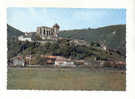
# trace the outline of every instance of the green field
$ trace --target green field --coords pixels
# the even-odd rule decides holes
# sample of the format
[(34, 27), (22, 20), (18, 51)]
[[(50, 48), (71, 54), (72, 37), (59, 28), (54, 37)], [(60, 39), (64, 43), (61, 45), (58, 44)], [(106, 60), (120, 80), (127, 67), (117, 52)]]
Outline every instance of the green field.
[(45, 90), (119, 90), (117, 91), (121, 90), (124, 91), (126, 87), (126, 73), (124, 72), (109, 70), (93, 70), (86, 68), (74, 68), (76, 69), (68, 68), (8, 68), (8, 83), (7, 88), (10, 89), (26, 89)]

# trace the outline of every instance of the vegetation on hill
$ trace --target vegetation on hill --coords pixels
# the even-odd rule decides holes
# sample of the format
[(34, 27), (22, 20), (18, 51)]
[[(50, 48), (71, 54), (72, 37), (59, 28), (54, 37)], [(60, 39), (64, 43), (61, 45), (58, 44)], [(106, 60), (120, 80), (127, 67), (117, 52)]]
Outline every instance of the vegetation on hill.
[(117, 60), (123, 60), (123, 58), (119, 53), (113, 52), (107, 52), (98, 46), (92, 45), (92, 44), (89, 46), (81, 45), (77, 45), (74, 43), (70, 42), (70, 40), (68, 40), (62, 39), (64, 40), (60, 40), (50, 43), (50, 42), (43, 44), (36, 42), (21, 42), (17, 41), (17, 43), (15, 40), (13, 44), (10, 44), (10, 41), (8, 45), (9, 50), (8, 52), (9, 58), (15, 56), (19, 54), (22, 55), (39, 55), (44, 54), (42, 55), (50, 54), (48, 55), (63, 56), (68, 58), (79, 59), (87, 59), (85, 58), (93, 59), (106, 60), (109, 58), (111, 58)]
[[(104, 59), (111, 58), (121, 60), (125, 59), (125, 45), (126, 25), (117, 25), (99, 28), (97, 29), (90, 29), (75, 30), (61, 31), (59, 35), (60, 36), (66, 38), (77, 39), (84, 40), (88, 41), (90, 46), (82, 45), (77, 45), (69, 40), (68, 39), (64, 39), (56, 41), (55, 41), (52, 43), (50, 42), (43, 44), (36, 42), (21, 42), (17, 40), (17, 36), (21, 35), (24, 33), (8, 25), (8, 37), (11, 37), (9, 38), (8, 39), (8, 58), (14, 57), (15, 56), (19, 54), (27, 55), (30, 54), (39, 54), (39, 55), (43, 54), (47, 54), (59, 56), (63, 56), (69, 58), (69, 57), (72, 58), (80, 59), (91, 58)], [(100, 43), (102, 42), (109, 48), (113, 49), (117, 49), (119, 51), (105, 51), (101, 48)]]
[(23, 32), (7, 24), (7, 35), (8, 39), (7, 37), (8, 41), (8, 58), (10, 58), (15, 56), (19, 53), (17, 53), (19, 48), (20, 48), (20, 42), (17, 42), (17, 37), (24, 34)]
[(126, 25), (111, 25), (113, 26), (108, 26), (95, 29), (90, 28), (86, 29), (70, 30), (61, 31), (59, 35), (60, 37), (69, 38), (76, 39), (85, 40), (91, 43), (93, 41), (101, 42), (105, 43), (105, 44), (107, 47), (120, 50), (120, 51), (125, 57), (126, 49)]
[(15, 37), (11, 37), (9, 38), (8, 39), (8, 45), (7, 43), (8, 47), (8, 59), (13, 57), (17, 55), (18, 53), (18, 49), (20, 49), (20, 45), (21, 47), (20, 42), (17, 42), (17, 39), (13, 38)]

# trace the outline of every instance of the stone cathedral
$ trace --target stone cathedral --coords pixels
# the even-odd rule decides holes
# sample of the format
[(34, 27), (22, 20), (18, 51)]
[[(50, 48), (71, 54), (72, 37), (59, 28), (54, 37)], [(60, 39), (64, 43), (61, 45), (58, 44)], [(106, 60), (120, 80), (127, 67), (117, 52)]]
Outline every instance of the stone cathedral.
[(49, 27), (45, 26), (37, 27), (37, 34), (41, 39), (45, 40), (50, 39), (54, 40), (57, 39), (60, 27), (58, 24), (54, 24), (53, 27)]

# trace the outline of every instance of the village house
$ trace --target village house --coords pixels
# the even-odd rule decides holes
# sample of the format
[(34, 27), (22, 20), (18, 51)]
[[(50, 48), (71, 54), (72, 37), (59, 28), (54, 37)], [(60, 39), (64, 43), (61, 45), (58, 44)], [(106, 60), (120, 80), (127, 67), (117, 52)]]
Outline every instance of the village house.
[(55, 66), (60, 67), (76, 67), (76, 66), (73, 61), (70, 60), (72, 59), (67, 59), (63, 57), (57, 56), (55, 62)]
[(31, 37), (21, 35), (21, 36), (18, 37), (18, 40), (21, 41), (27, 41), (31, 42), (32, 41)]
[(54, 64), (56, 59), (56, 56), (48, 55), (40, 55), (40, 56), (43, 60), (44, 58), (46, 62), (44, 63), (49, 64)]
[(24, 66), (25, 64), (25, 62), (22, 56), (18, 56), (11, 59), (11, 60), (13, 64), (13, 66)]
[(80, 65), (84, 65), (85, 61), (83, 60), (75, 60), (75, 64)]
[(32, 55), (28, 55), (26, 56), (25, 57), (25, 63), (27, 64), (31, 64), (32, 59)]
[(54, 64), (56, 59), (56, 56), (45, 56), (45, 57), (47, 60), (47, 64)]
[(35, 36), (35, 32), (25, 32), (24, 35), (19, 36), (18, 39), (20, 41), (27, 41), (32, 42), (35, 37), (33, 36)]
[(109, 61), (105, 61), (103, 65), (105, 67), (109, 67), (122, 69), (126, 69), (126, 63), (124, 61), (112, 60), (107, 60)]
[(104, 45), (101, 45), (101, 48), (106, 51), (107, 49), (108, 48)]
[(76, 45), (82, 45), (89, 46), (89, 44), (84, 40), (71, 39), (67, 39), (70, 40), (70, 43), (74, 43)]

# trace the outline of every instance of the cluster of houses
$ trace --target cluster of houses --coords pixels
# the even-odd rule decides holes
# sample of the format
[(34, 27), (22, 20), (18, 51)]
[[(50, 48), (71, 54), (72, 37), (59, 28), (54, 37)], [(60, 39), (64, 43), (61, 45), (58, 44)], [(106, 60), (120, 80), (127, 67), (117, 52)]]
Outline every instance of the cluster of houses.
[(40, 55), (40, 57), (42, 60), (43, 61), (42, 64), (40, 64), (32, 63), (33, 60), (37, 60), (36, 59), (34, 56), (28, 55), (30, 56), (21, 57), (23, 56), (18, 56), (11, 59), (10, 58), (9, 66), (24, 66), (22, 67), (27, 66), (25, 67), (34, 66), (49, 66), (53, 67), (51, 66), (56, 67), (86, 67), (84, 66), (89, 67), (108, 67), (119, 68), (123, 68), (121, 69), (125, 68), (126, 64), (125, 62), (121, 61), (112, 60), (104, 61), (95, 61), (97, 60), (93, 61), (79, 60), (67, 58), (60, 56), (43, 55)]
[(10, 59), (9, 64), (8, 62), (9, 66), (40, 66), (38, 65), (43, 66), (47, 66), (51, 65), (49, 66), (60, 67), (72, 67), (85, 66), (89, 66), (87, 65), (91, 66), (96, 65), (100, 65), (98, 61), (98, 64), (93, 61), (92, 62), (90, 61), (80, 60), (68, 58), (66, 58), (62, 56), (58, 56), (44, 55), (40, 55), (40, 60), (41, 58), (42, 62), (37, 64), (38, 63), (32, 63), (36, 61), (34, 60), (37, 60), (35, 56), (32, 56), (31, 55), (27, 56), (23, 57), (25, 56), (18, 56)]
[[(69, 58), (67, 58), (60, 56), (54, 56), (44, 55), (40, 55), (40, 57), (43, 61), (41, 65), (43, 66), (50, 65), (52, 66), (53, 65), (56, 67), (76, 67), (75, 63)], [(24, 56), (26, 57), (20, 56), (15, 57), (11, 59), (10, 58), (9, 66), (28, 66), (31, 65), (29, 66), (35, 65), (39, 66), (39, 65), (39, 64), (34, 64), (31, 62), (36, 58), (30, 55), (28, 56)]]

